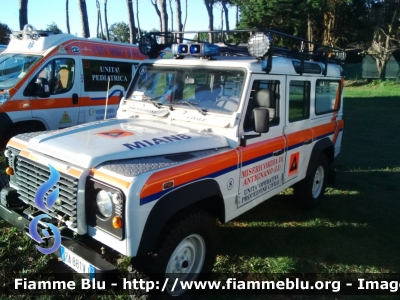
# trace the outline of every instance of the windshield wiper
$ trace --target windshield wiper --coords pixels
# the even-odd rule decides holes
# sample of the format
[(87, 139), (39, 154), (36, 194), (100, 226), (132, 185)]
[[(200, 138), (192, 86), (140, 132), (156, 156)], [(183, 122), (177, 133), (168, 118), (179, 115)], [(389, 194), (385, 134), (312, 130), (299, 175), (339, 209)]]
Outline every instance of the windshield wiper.
[(196, 110), (203, 115), (206, 115), (207, 112), (208, 111), (201, 108), (195, 106), (191, 103), (187, 101), (182, 101), (177, 104), (186, 104), (190, 106)]
[(154, 102), (151, 100), (155, 100), (161, 98), (161, 97), (162, 96), (152, 97), (146, 95), (142, 95), (142, 100), (145, 100), (150, 102), (156, 107), (160, 109), (163, 106), (159, 103)]

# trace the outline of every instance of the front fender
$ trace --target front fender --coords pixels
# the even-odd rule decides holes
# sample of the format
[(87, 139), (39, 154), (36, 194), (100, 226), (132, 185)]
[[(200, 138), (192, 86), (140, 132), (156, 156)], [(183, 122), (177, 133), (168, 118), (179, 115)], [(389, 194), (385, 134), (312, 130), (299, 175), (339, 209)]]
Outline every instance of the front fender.
[(222, 201), (223, 197), (218, 183), (212, 179), (203, 180), (188, 184), (165, 195), (157, 202), (151, 211), (147, 219), (138, 249), (137, 256), (145, 255), (153, 251), (154, 248), (166, 223), (179, 211), (187, 207), (206, 199), (217, 197)]

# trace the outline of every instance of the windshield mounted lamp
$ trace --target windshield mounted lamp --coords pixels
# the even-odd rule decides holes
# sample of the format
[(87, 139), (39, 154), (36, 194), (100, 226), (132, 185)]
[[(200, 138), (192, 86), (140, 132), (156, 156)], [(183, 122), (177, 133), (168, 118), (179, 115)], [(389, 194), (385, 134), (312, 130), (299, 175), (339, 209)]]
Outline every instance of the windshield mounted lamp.
[(270, 48), (272, 44), (272, 40), (271, 36), (262, 32), (259, 32), (251, 36), (248, 42), (248, 50), (251, 55), (257, 59), (261, 59), (264, 58)]

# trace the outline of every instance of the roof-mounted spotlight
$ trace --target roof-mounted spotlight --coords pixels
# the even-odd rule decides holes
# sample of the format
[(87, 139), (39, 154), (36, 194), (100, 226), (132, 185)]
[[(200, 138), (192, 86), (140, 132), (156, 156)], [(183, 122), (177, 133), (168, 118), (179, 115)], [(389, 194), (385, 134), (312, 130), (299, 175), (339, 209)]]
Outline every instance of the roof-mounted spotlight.
[(139, 46), (139, 50), (140, 50), (142, 54), (147, 55), (151, 58), (156, 58), (158, 55), (158, 51), (157, 42), (151, 37), (147, 35), (145, 35), (140, 39)]
[(248, 50), (251, 55), (257, 59), (261, 59), (266, 55), (272, 44), (272, 40), (271, 36), (262, 32), (258, 32), (250, 37), (248, 44)]

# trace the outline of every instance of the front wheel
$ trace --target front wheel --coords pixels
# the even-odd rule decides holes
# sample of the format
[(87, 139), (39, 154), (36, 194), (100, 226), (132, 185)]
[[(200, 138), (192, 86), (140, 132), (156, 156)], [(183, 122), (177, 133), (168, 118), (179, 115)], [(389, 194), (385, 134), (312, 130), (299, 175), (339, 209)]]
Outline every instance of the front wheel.
[(322, 154), (313, 162), (310, 161), (311, 166), (309, 167), (311, 168), (308, 176), (299, 182), (294, 186), (294, 193), (296, 197), (304, 207), (311, 208), (318, 206), (319, 205), (324, 195), (325, 190), (327, 182), (329, 170), (329, 163), (326, 155)]
[[(143, 266), (143, 258), (140, 263), (132, 266), (129, 271), (131, 277), (136, 279), (140, 278), (156, 282), (158, 281), (160, 285), (160, 290), (165, 286), (164, 293), (171, 296), (178, 296), (184, 294), (187, 290), (181, 283), (200, 279), (210, 273), (214, 264), (216, 256), (217, 230), (215, 220), (206, 212), (200, 209), (195, 208), (186, 210), (178, 214), (166, 229), (160, 242), (157, 247), (155, 254), (145, 259), (148, 262)], [(132, 291), (135, 296), (144, 296), (145, 291)]]

